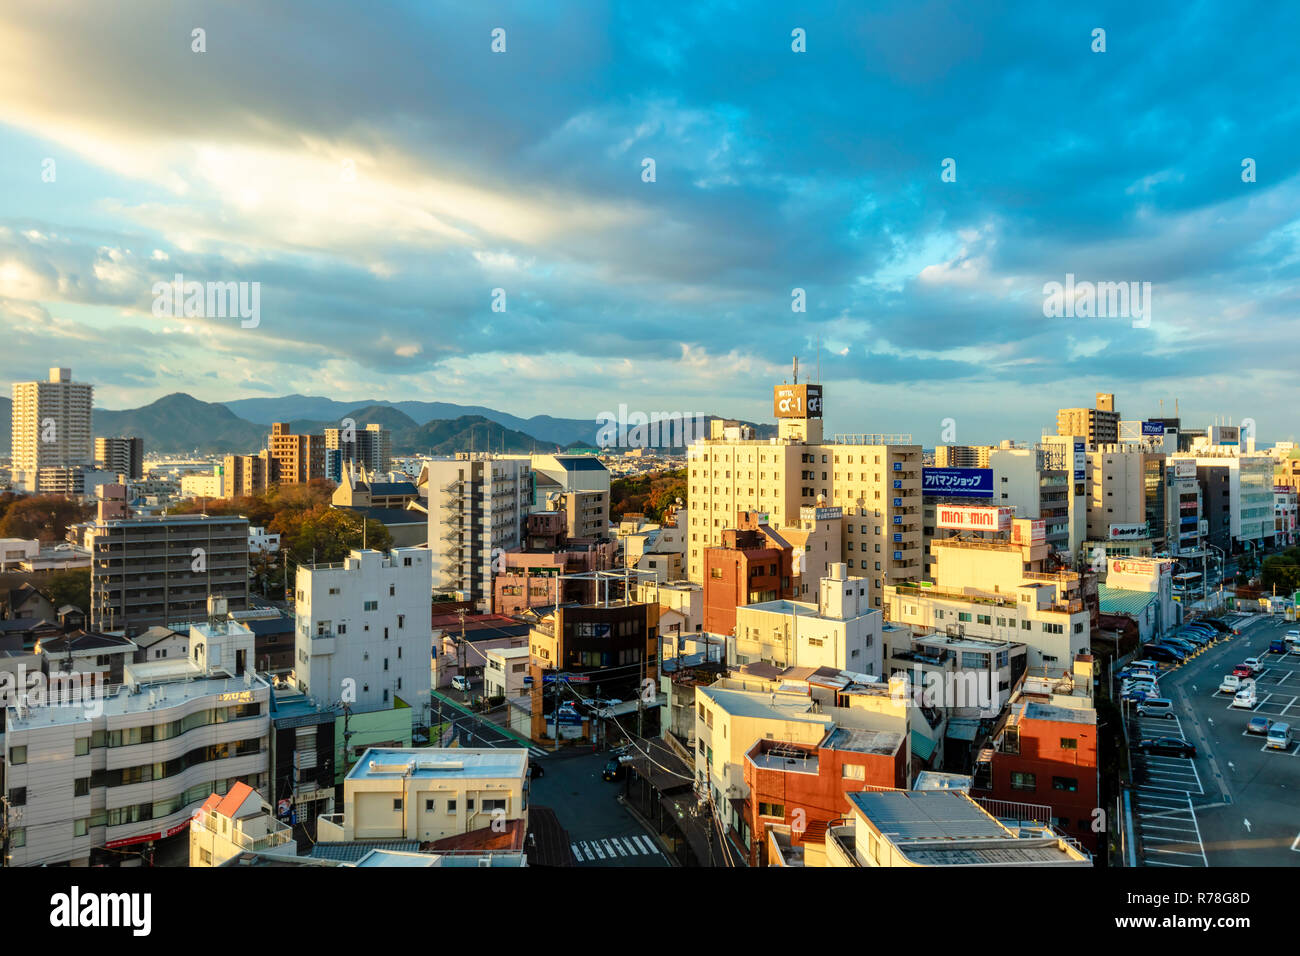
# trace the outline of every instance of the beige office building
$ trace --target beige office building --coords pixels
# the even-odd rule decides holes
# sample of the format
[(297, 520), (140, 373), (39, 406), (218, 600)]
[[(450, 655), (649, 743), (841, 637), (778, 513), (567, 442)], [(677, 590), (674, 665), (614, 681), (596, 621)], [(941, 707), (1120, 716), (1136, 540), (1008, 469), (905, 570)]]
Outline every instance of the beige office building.
[(41, 468), (88, 468), (94, 465), (92, 422), (93, 385), (74, 382), (69, 368), (50, 368), (47, 381), (20, 382), (13, 385), (11, 452), (15, 485), (35, 492), (37, 476)]
[(1089, 446), (1094, 448), (1103, 444), (1112, 444), (1118, 442), (1120, 414), (1114, 408), (1114, 395), (1110, 393), (1096, 393), (1096, 408), (1063, 408), (1058, 410), (1057, 425), (1057, 434), (1063, 436), (1085, 436)]
[(739, 512), (751, 511), (766, 515), (766, 523), (775, 529), (801, 529), (804, 509), (839, 509), (843, 517), (840, 555), (827, 555), (827, 564), (844, 560), (850, 574), (870, 580), (871, 607), (881, 607), (883, 586), (922, 577), (922, 536), (921, 447), (905, 435), (850, 435), (830, 444), (822, 441), (822, 387), (815, 385), (781, 385), (774, 390), (779, 436), (769, 440), (754, 440), (743, 426), (719, 420), (711, 421), (711, 437), (688, 447), (689, 505), (688, 575), (691, 581), (703, 584), (705, 548), (722, 546), (722, 531), (737, 526)]

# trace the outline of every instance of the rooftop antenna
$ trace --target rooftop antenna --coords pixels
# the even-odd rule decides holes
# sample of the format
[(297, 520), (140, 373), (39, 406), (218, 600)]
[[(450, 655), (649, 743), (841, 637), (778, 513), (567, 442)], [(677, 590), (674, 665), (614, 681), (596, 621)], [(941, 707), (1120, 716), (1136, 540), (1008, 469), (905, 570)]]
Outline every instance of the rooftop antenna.
[(797, 356), (793, 356), (793, 379), (792, 383), (797, 385), (798, 381), (798, 361)]
[(817, 344), (817, 349), (816, 353), (817, 359), (816, 369), (817, 383), (821, 384), (820, 367), (820, 335), (818, 335), (816, 340)]

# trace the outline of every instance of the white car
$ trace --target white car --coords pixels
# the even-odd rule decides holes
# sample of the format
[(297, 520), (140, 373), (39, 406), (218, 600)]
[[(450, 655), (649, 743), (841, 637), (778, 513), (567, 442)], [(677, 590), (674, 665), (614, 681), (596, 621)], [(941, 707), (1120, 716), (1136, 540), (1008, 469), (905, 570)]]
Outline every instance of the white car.
[(1252, 657), (1244, 660), (1243, 664), (1252, 668), (1257, 673), (1265, 669), (1265, 665), (1261, 658), (1257, 657)]
[(1226, 674), (1223, 678), (1219, 686), (1219, 691), (1224, 693), (1235, 694), (1240, 686), (1242, 679), (1234, 674)]
[(1257, 699), (1254, 681), (1247, 681), (1238, 689), (1235, 695), (1231, 707), (1238, 708), (1253, 709), (1257, 703)]

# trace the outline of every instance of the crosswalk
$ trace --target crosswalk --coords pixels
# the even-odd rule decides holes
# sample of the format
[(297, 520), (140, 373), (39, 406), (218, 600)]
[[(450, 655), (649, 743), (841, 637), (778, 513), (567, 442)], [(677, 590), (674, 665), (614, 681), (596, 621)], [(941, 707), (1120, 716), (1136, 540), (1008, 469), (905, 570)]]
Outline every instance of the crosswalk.
[(535, 746), (527, 746), (527, 748), (531, 758), (540, 758), (548, 756), (549, 752)]
[(641, 857), (662, 854), (656, 844), (647, 837), (640, 835), (617, 837), (571, 843), (571, 848), (576, 860), (580, 863)]

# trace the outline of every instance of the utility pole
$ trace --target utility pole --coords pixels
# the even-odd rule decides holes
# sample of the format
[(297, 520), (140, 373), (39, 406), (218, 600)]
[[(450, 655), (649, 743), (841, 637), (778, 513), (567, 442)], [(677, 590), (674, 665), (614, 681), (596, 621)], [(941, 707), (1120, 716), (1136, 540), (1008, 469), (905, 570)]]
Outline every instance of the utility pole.
[(10, 851), (9, 803), (4, 793), (0, 791), (0, 868), (9, 867)]

